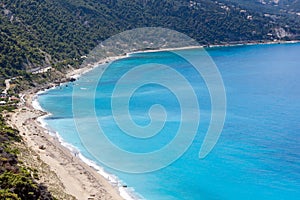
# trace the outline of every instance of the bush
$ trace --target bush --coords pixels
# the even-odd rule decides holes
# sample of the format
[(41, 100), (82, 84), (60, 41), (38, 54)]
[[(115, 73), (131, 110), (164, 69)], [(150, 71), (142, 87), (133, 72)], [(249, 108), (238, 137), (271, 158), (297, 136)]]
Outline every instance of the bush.
[(0, 200), (5, 200), (3, 199), (8, 200), (21, 200), (18, 196), (18, 195), (13, 193), (7, 189), (3, 190), (4, 189), (0, 189)]
[(22, 172), (18, 174), (15, 174), (11, 172), (6, 172), (1, 175), (0, 176), (0, 187), (5, 190), (8, 190), (15, 194), (21, 199), (38, 199), (40, 195), (40, 193), (38, 189), (38, 184), (34, 183), (30, 175), (26, 173)]

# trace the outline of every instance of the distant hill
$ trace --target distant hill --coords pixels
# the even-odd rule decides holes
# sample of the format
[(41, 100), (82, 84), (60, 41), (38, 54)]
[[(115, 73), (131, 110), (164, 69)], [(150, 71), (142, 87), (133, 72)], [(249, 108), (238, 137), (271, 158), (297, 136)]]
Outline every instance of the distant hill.
[(286, 15), (297, 20), (299, 23), (300, 9), (300, 1), (298, 0), (242, 0), (244, 1), (236, 0), (218, 0), (221, 2), (228, 3), (232, 3), (236, 5), (238, 5), (244, 8), (248, 9), (257, 13), (265, 13), (274, 14), (280, 16), (284, 16)]
[[(119, 32), (139, 27), (162, 27), (176, 30), (186, 34), (204, 45), (214, 44), (237, 43), (251, 41), (261, 41), (279, 39), (284, 40), (299, 39), (300, 31), (300, 16), (296, 15), (297, 10), (291, 9), (292, 5), (297, 5), (295, 9), (299, 7), (298, 1), (284, 1), (289, 4), (277, 3), (265, 0), (266, 4), (260, 2), (248, 0), (222, 0), (216, 1), (206, 0), (80, 0), (0, 0), (0, 79), (28, 72), (36, 71), (42, 68), (51, 67), (61, 69), (69, 65), (75, 67), (81, 63), (81, 57), (87, 54), (101, 41)], [(280, 8), (288, 10), (280, 12)]]

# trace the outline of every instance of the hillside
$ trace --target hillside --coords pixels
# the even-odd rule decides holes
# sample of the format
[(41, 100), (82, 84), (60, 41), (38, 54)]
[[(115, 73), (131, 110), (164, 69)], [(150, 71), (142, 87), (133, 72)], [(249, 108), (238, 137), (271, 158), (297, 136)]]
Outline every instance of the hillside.
[[(2, 95), (2, 104), (0, 108), (0, 199), (56, 199), (53, 195), (40, 179), (38, 170), (27, 165), (22, 158), (20, 148), (24, 144), (20, 137), (19, 131), (7, 125), (4, 120), (16, 107), (19, 99), (16, 94), (23, 90), (41, 85), (51, 81), (61, 82), (64, 77), (64, 71), (79, 67), (86, 55), (102, 41), (118, 33), (135, 28), (146, 27), (160, 27), (172, 29), (185, 34), (196, 40), (202, 45), (243, 43), (248, 42), (259, 42), (279, 40), (300, 40), (300, 6), (298, 0), (220, 0), (216, 1), (210, 0), (78, 0), (0, 0), (0, 89), (4, 90), (6, 78), (8, 97), (5, 91)], [(8, 96), (15, 97), (12, 101)]]
[(37, 173), (37, 169), (33, 169), (26, 166), (19, 158), (20, 151), (16, 147), (16, 143), (23, 146), (24, 144), (20, 136), (19, 131), (7, 125), (2, 117), (2, 113), (6, 111), (10, 111), (14, 107), (7, 106), (5, 107), (1, 106), (0, 111), (1, 115), (0, 116), (0, 199), (19, 200), (31, 199), (50, 200), (54, 199), (52, 195), (49, 192), (47, 187), (43, 184), (38, 182), (39, 178)]
[[(85, 55), (101, 41), (117, 33), (138, 27), (157, 26), (176, 30), (186, 34), (204, 45), (213, 44), (236, 43), (250, 41), (261, 41), (279, 39), (283, 40), (298, 39), (300, 34), (300, 20), (293, 15), (278, 17), (276, 13), (266, 14), (264, 10), (256, 9), (258, 5), (263, 9), (263, 4), (252, 4), (246, 1), (224, 0), (217, 1), (205, 0), (188, 1), (184, 0), (122, 0), (0, 0), (0, 40), (1, 44), (0, 53), (0, 64), (1, 68), (0, 75), (1, 80), (8, 77), (24, 74), (24, 71), (31, 72), (36, 71), (42, 68), (51, 67), (62, 70), (68, 66), (77, 67), (81, 62), (81, 56)], [(245, 11), (244, 6), (250, 9)]]
[(296, 13), (300, 12), (300, 1), (298, 0), (245, 0), (241, 1), (237, 0), (224, 0), (228, 2), (233, 2), (240, 5), (241, 6), (250, 8), (255, 9), (253, 8), (258, 9), (261, 11), (263, 10), (272, 11), (276, 13), (281, 13), (298, 14)]

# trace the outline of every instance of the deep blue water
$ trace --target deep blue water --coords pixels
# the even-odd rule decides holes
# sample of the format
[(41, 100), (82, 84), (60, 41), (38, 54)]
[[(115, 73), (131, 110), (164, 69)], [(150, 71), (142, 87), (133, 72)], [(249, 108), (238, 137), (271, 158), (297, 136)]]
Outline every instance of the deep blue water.
[[(205, 200), (216, 199), (275, 199), (300, 199), (300, 58), (300, 44), (279, 44), (277, 45), (260, 45), (217, 48), (207, 50), (209, 54), (217, 66), (223, 78), (227, 99), (227, 112), (224, 128), (217, 144), (210, 154), (204, 159), (199, 159), (198, 154), (210, 121), (211, 103), (210, 97), (205, 84), (201, 77), (186, 61), (169, 52), (163, 52), (134, 54), (128, 58), (119, 60), (110, 65), (99, 81), (103, 68), (99, 67), (84, 75), (75, 82), (46, 92), (39, 96), (38, 100), (43, 108), (53, 114), (45, 120), (51, 129), (57, 131), (65, 141), (77, 147), (84, 156), (104, 166), (106, 171), (116, 175), (127, 185), (134, 188), (135, 192), (147, 199), (201, 199)], [(86, 93), (95, 93), (95, 112), (98, 121), (106, 135), (117, 146), (128, 151), (142, 153), (158, 150), (169, 143), (175, 136), (176, 131), (180, 125), (181, 115), (180, 104), (172, 92), (158, 84), (149, 84), (137, 89), (130, 99), (129, 108), (132, 120), (140, 126), (145, 126), (151, 122), (147, 110), (154, 104), (161, 104), (168, 114), (166, 123), (162, 130), (154, 137), (146, 139), (130, 137), (123, 133), (112, 116), (111, 97), (116, 82), (129, 70), (144, 63), (158, 63), (170, 66), (183, 75), (192, 85), (199, 101), (200, 113), (200, 124), (195, 138), (192, 144), (184, 154), (172, 164), (160, 170), (151, 173), (133, 174), (120, 172), (107, 167), (87, 151), (79, 137), (75, 127), (72, 109), (72, 95), (76, 96), (82, 103), (75, 117), (88, 119), (91, 114), (87, 110), (91, 101)], [(96, 128), (87, 122), (81, 130), (86, 130), (87, 136), (81, 133), (81, 137), (89, 137), (90, 146), (109, 156), (109, 152), (94, 143), (97, 138)], [(161, 77), (173, 82), (176, 87), (181, 88), (181, 84), (163, 70), (154, 67), (144, 69), (149, 71), (145, 74)], [(181, 50), (182, 54), (197, 55), (197, 50)], [(116, 157), (115, 161), (121, 165), (129, 164), (121, 158)], [(141, 160), (139, 165), (148, 165), (147, 160)], [(93, 85), (97, 85), (96, 91), (91, 91)], [(74, 87), (77, 92), (73, 93)]]

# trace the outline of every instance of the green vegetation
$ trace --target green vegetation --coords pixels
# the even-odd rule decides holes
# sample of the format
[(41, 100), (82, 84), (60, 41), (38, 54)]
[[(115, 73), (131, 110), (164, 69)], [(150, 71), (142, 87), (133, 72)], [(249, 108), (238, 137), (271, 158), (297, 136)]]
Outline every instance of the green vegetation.
[(255, 10), (259, 12), (263, 12), (263, 11), (272, 13), (277, 14), (281, 13), (282, 14), (286, 13), (287, 14), (295, 14), (295, 12), (300, 12), (300, 1), (298, 0), (281, 0), (277, 1), (271, 0), (266, 0), (262, 1), (256, 0), (242, 0), (244, 1), (236, 0), (221, 0), (225, 2), (235, 3), (245, 8), (252, 9), (250, 10)]
[[(252, 0), (220, 0), (216, 1), (208, 0), (85, 0), (0, 0), (0, 88), (4, 89), (4, 78), (18, 77), (11, 80), (10, 96), (17, 95), (20, 91), (52, 81), (59, 82), (64, 75), (63, 72), (70, 67), (78, 67), (83, 61), (82, 56), (86, 55), (102, 41), (113, 35), (129, 29), (144, 27), (162, 27), (172, 29), (184, 33), (193, 38), (203, 45), (237, 43), (256, 41), (285, 40), (300, 39), (300, 6), (298, 1), (288, 0), (276, 5), (269, 0), (267, 6)], [(35, 170), (25, 168), (17, 158), (18, 150), (11, 147), (11, 143), (20, 141), (18, 131), (6, 125), (0, 116), (0, 199), (53, 199), (45, 187), (37, 182), (38, 176)], [(0, 113), (4, 110), (12, 111), (15, 107), (15, 103), (0, 107)], [(38, 74), (31, 73), (47, 67), (52, 68), (45, 73)]]
[[(274, 16), (268, 17), (264, 16), (264, 10), (255, 8), (259, 5), (250, 3), (246, 1), (237, 4), (235, 0), (222, 0), (218, 1), (204, 0), (197, 0), (193, 1), (185, 0), (101, 0), (0, 0), (0, 40), (1, 44), (0, 51), (0, 79), (20, 75), (25, 76), (25, 70), (29, 73), (38, 69), (51, 66), (63, 72), (68, 66), (77, 67), (82, 61), (81, 56), (85, 55), (103, 40), (122, 31), (139, 27), (162, 27), (176, 30), (186, 34), (195, 39), (201, 44), (207, 45), (214, 44), (234, 43), (252, 41), (261, 41), (277, 39), (299, 39), (300, 27), (299, 18), (295, 18), (290, 15), (286, 15), (279, 17), (274, 12)], [(280, 27), (289, 34), (277, 35)], [(246, 7), (251, 8), (246, 12), (240, 11)]]
[[(279, 0), (281, 1), (267, 0), (263, 1), (247, 0), (239, 1), (241, 0), (219, 0), (220, 2), (227, 3), (231, 3), (246, 10), (250, 13), (254, 13), (260, 16), (269, 18), (269, 23), (274, 25), (275, 29), (282, 28), (290, 35), (285, 39), (293, 38), (294, 39), (300, 39), (299, 33), (300, 27), (300, 1), (296, 0)], [(274, 33), (274, 28), (272, 32)]]
[(18, 161), (17, 155), (19, 154), (19, 150), (11, 147), (12, 142), (20, 142), (21, 140), (18, 131), (6, 125), (1, 115), (0, 117), (0, 199), (23, 200), (27, 200), (29, 199), (34, 200), (41, 199), (39, 200), (45, 199), (49, 200), (53, 198), (45, 186), (36, 182), (38, 180), (38, 176), (35, 170), (22, 166), (22, 162)]

